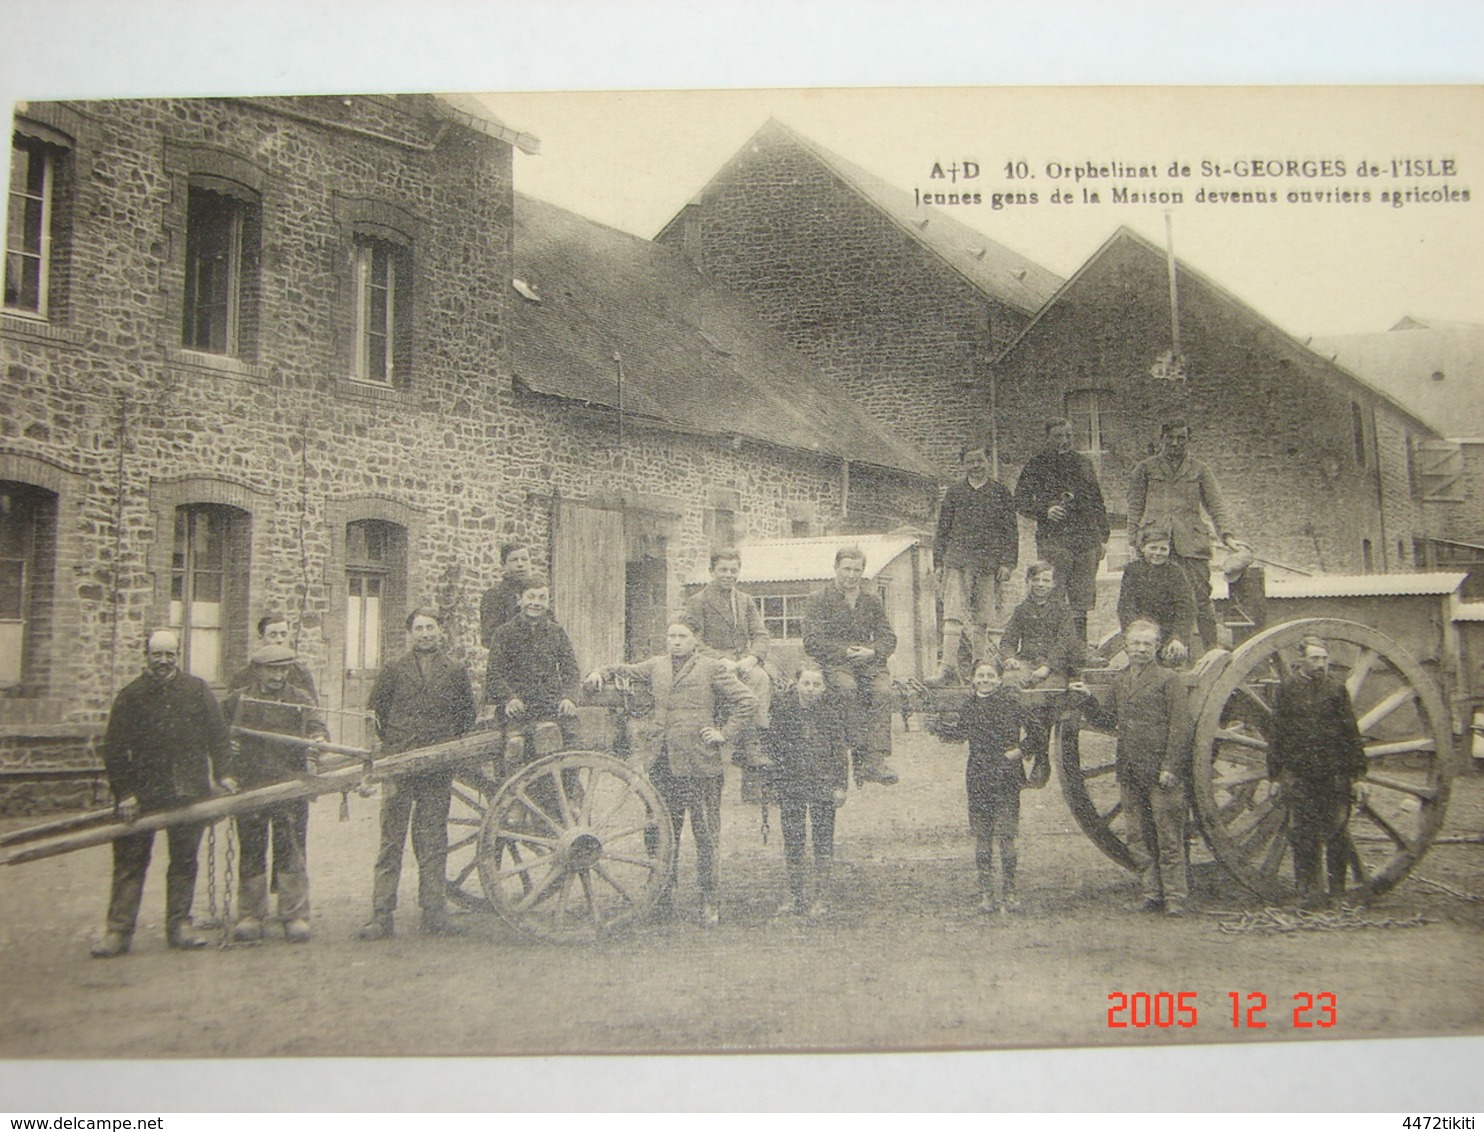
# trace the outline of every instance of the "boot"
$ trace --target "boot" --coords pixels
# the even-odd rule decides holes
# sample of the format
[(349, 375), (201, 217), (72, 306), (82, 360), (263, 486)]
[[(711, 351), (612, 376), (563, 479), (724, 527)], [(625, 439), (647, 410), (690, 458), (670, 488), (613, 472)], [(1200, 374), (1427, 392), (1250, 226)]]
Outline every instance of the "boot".
[(392, 938), (394, 934), (394, 927), (393, 914), (389, 912), (383, 913), (374, 913), (371, 919), (359, 929), (357, 934), (359, 939), (363, 941), (378, 941)]
[(91, 957), (103, 959), (112, 958), (126, 954), (130, 951), (132, 939), (130, 935), (115, 931), (107, 931), (101, 940), (91, 948)]
[(167, 874), (166, 901), (167, 943), (172, 948), (182, 950), (197, 950), (207, 946), (207, 940), (195, 934), (190, 914), (194, 895), (195, 877), (172, 877)]
[(268, 881), (265, 874), (242, 880), (239, 901), (239, 915), (233, 930), (233, 941), (238, 942), (259, 942), (263, 937), (263, 921), (268, 913)]
[(856, 761), (854, 775), (857, 785), (870, 782), (886, 785), (897, 784), (899, 777), (886, 766), (887, 755), (880, 752), (865, 752)]
[(308, 886), (307, 875), (301, 872), (283, 872), (278, 877), (278, 915), (283, 924), (284, 937), (289, 941), (297, 943), (308, 942), (310, 938)]

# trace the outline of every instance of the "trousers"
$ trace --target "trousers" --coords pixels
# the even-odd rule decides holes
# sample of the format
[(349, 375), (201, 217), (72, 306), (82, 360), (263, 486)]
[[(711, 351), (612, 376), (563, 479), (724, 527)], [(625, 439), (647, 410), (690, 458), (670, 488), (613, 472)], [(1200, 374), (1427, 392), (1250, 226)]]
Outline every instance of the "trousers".
[(1172, 554), (1171, 558), (1181, 567), (1189, 583), (1196, 608), (1196, 625), (1202, 641), (1202, 647), (1208, 651), (1217, 646), (1217, 629), (1215, 613), (1211, 595), (1210, 559), (1205, 557), (1186, 557)]
[(831, 668), (827, 674), (828, 684), (842, 694), (846, 707), (846, 722), (852, 748), (859, 755), (887, 757), (891, 754), (892, 683), (890, 674), (883, 668), (867, 674), (858, 674), (848, 668)]
[[(113, 871), (106, 930), (130, 937), (134, 931), (155, 838), (155, 830), (120, 837), (113, 842)], [(197, 874), (199, 845), (205, 828), (202, 824), (173, 825), (166, 828), (169, 857), (166, 879), (166, 934), (190, 923)]]
[(1129, 846), (1139, 864), (1143, 894), (1146, 899), (1182, 903), (1187, 897), (1185, 850), (1185, 823), (1187, 803), (1183, 784), (1169, 788), (1124, 782), (1119, 785), (1122, 810), (1129, 823)]
[[(253, 880), (267, 875), (269, 845), (272, 849), (271, 890), (280, 894), (280, 912), (308, 917), (307, 885), (299, 880), (307, 874), (307, 837), (308, 801), (288, 802), (257, 813), (239, 815), (236, 819), (239, 843), (239, 876), (244, 892)], [(294, 878), (286, 883), (284, 877)]]
[(419, 872), (418, 901), (424, 919), (438, 919), (446, 913), (446, 864), (448, 848), (447, 827), (451, 796), (452, 770), (439, 770), (396, 778), (393, 790), (383, 796), (380, 817), (380, 845), (373, 879), (373, 914), (378, 917), (389, 916), (397, 906), (397, 892), (409, 822), (413, 850)]
[[(721, 801), (724, 776), (680, 776), (672, 773), (667, 754), (662, 754), (650, 769), (649, 777), (669, 812), (676, 846), (676, 861), (686, 815), (690, 814), (692, 835), (696, 850), (698, 885), (704, 900), (710, 901), (717, 891)], [(657, 847), (647, 830), (646, 841), (652, 853)], [(668, 879), (667, 891), (673, 889), (676, 877), (673, 873)]]
[(783, 839), (786, 871), (789, 888), (796, 902), (803, 902), (806, 879), (804, 863), (807, 832), (812, 832), (815, 865), (822, 875), (827, 875), (833, 856), (836, 807), (832, 800), (804, 800), (782, 799), (779, 804), (780, 825)]

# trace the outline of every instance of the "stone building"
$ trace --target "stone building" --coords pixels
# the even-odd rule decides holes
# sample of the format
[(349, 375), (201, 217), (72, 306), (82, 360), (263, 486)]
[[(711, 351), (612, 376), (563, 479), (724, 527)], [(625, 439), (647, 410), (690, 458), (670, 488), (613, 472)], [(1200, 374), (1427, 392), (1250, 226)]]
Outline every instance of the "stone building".
[[(32, 103), (20, 105), (14, 125), (4, 313), (0, 317), (0, 804), (79, 800), (97, 780), (94, 740), (114, 692), (136, 674), (147, 629), (171, 623), (182, 631), (186, 668), (219, 685), (248, 658), (255, 619), (269, 608), (289, 614), (339, 737), (356, 741), (357, 714), (380, 663), (402, 650), (405, 612), (427, 603), (442, 611), (453, 650), (478, 672), (477, 599), (497, 574), (500, 540), (526, 540), (555, 578), (559, 612), (577, 622), (584, 663), (650, 645), (654, 609), (672, 604), (712, 542), (924, 521), (932, 509), (931, 465), (880, 427), (758, 319), (745, 300), (708, 288), (683, 255), (515, 196), (511, 154), (537, 142), (458, 99), (394, 96)], [(584, 607), (590, 559), (603, 562), (604, 602)], [(778, 404), (783, 389), (809, 391), (788, 413)]]
[(1176, 270), (1181, 364), (1178, 376), (1165, 358), (1173, 350), (1168, 265), (1166, 250), (1121, 227), (1064, 285), (993, 364), (996, 396), (1007, 427), (1001, 430), (1001, 455), (1017, 465), (1036, 451), (1042, 418), (1061, 415), (1073, 420), (1079, 446), (1096, 464), (1114, 522), (1122, 521), (1131, 469), (1157, 445), (1160, 420), (1181, 415), (1191, 422), (1191, 451), (1215, 472), (1238, 531), (1270, 562), (1308, 573), (1386, 572), (1412, 569), (1418, 546), (1441, 519), (1424, 497), (1417, 457), (1419, 446), (1441, 438), (1432, 426), (1375, 387), (1304, 346), (1201, 273), (1180, 262)]
[(838, 377), (868, 410), (951, 472), (963, 443), (983, 431), (980, 422), (990, 411), (988, 365), (1054, 293), (1061, 278), (955, 219), (949, 206), (924, 208), (905, 192), (773, 120), (765, 124), (656, 237), (658, 242), (681, 248), (707, 277), (750, 298), (764, 319), (783, 333), (820, 371)]

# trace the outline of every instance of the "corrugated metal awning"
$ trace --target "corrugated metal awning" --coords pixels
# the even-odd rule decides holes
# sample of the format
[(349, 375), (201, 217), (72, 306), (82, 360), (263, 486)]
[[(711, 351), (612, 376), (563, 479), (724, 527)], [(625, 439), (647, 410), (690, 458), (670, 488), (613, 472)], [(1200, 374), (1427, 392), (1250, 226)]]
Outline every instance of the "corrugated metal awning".
[(1269, 578), (1267, 586), (1267, 597), (1272, 598), (1399, 596), (1447, 595), (1456, 592), (1468, 576), (1462, 572), (1409, 573), (1346, 575), (1320, 575), (1302, 578)]

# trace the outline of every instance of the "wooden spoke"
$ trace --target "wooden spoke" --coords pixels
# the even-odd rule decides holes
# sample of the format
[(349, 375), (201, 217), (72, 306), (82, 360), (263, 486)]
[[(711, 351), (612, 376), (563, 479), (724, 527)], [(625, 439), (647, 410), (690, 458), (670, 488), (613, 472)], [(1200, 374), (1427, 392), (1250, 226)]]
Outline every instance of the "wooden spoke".
[(1243, 695), (1248, 703), (1254, 704), (1266, 714), (1271, 714), (1272, 710), (1268, 702), (1251, 687), (1245, 684), (1239, 685), (1236, 690), (1239, 694)]
[(1279, 803), (1271, 795), (1249, 809), (1228, 827), (1230, 834), (1240, 842), (1245, 842), (1258, 827), (1266, 821)]
[[(526, 911), (543, 896), (559, 878), (565, 875), (566, 870), (558, 866), (553, 866), (546, 876), (537, 881), (531, 889), (525, 893), (515, 906), (518, 911)], [(550, 859), (550, 856), (536, 860), (532, 864), (539, 864)]]
[(574, 881), (574, 874), (569, 872), (564, 875), (558, 895), (555, 916), (558, 925), (562, 924), (566, 917), (568, 909), (571, 889)]
[(1357, 812), (1379, 828), (1397, 847), (1408, 852), (1414, 851), (1415, 847), (1398, 830), (1367, 803), (1360, 805)]
[(493, 835), (506, 842), (518, 842), (553, 849), (559, 845), (559, 841), (555, 839), (542, 837), (521, 831), (505, 828), (497, 828)]
[(581, 796), (576, 818), (577, 825), (591, 826), (591, 812), (596, 802), (595, 782), (598, 773), (596, 767), (588, 766), (585, 770), (585, 781), (581, 781)]
[(1260, 820), (1255, 823), (1246, 837), (1238, 841), (1242, 858), (1248, 862), (1255, 857), (1264, 846), (1270, 846), (1270, 841), (1277, 831), (1285, 825), (1288, 819), (1287, 807), (1275, 807), (1264, 814)]
[(1251, 768), (1259, 768), (1266, 769), (1267, 761), (1263, 754), (1244, 747), (1234, 748), (1228, 745), (1220, 745), (1213, 753), (1213, 759), (1228, 764)]
[(1363, 648), (1360, 653), (1355, 664), (1345, 682), (1346, 687), (1352, 701), (1355, 701), (1361, 688), (1380, 657), (1378, 652), (1369, 648)]
[(1219, 729), (1216, 733), (1216, 738), (1222, 742), (1264, 751), (1268, 750), (1268, 744), (1265, 739), (1249, 735), (1232, 727)]
[(482, 801), (461, 789), (459, 785), (456, 783), (451, 786), (451, 795), (466, 805), (469, 809), (482, 813), (484, 807)]
[(1108, 762), (1110, 763), (1101, 764), (1086, 768), (1082, 773), (1082, 777), (1084, 781), (1114, 773), (1116, 769), (1116, 762)]
[(593, 828), (601, 828), (618, 816), (625, 804), (635, 793), (634, 781), (626, 780), (624, 784), (624, 790), (618, 800), (605, 814), (601, 822), (590, 823)]
[(521, 802), (529, 811), (544, 821), (551, 830), (559, 836), (563, 834), (564, 830), (545, 810), (534, 802), (522, 788), (515, 792), (515, 798)]
[(595, 928), (601, 928), (602, 920), (599, 910), (591, 878), (586, 870), (577, 875), (582, 888), (592, 919)]
[(1408, 685), (1396, 690), (1357, 720), (1358, 727), (1362, 735), (1370, 734), (1374, 727), (1401, 707), (1417, 698), (1417, 691)]
[(605, 852), (604, 859), (637, 866), (652, 870), (658, 867), (658, 861), (654, 858), (647, 857), (643, 858), (633, 857), (628, 855)]
[(1372, 773), (1368, 773), (1365, 778), (1365, 782), (1396, 791), (1406, 793), (1424, 800), (1431, 800), (1437, 797), (1438, 792), (1436, 788), (1427, 786), (1421, 786), (1388, 776)]
[(478, 830), (462, 837), (455, 841), (450, 841), (448, 848), (449, 853), (455, 852), (477, 841), (479, 836)]
[(1113, 805), (1107, 812), (1102, 812), (1098, 815), (1105, 825), (1110, 824), (1115, 817), (1122, 811), (1122, 801), (1120, 800)]
[(1373, 759), (1394, 755), (1436, 751), (1436, 741), (1428, 736), (1409, 740), (1384, 743), (1366, 744), (1363, 750), (1368, 758)]
[(463, 867), (454, 877), (450, 879), (450, 884), (457, 886), (462, 885), (476, 869), (478, 861), (477, 856), (471, 856), (470, 860)]
[(600, 862), (593, 866), (593, 871), (608, 884), (617, 891), (626, 904), (633, 905), (635, 900), (626, 887), (617, 882), (604, 866)]
[(1258, 865), (1258, 871), (1271, 881), (1276, 880), (1281, 863), (1288, 846), (1286, 834), (1290, 816), (1285, 809), (1281, 820), (1267, 849)]
[(1219, 774), (1212, 780), (1217, 788), (1233, 789), (1251, 783), (1259, 783), (1267, 778), (1266, 767), (1250, 769), (1233, 775)]
[(552, 769), (549, 776), (553, 783), (559, 809), (564, 826), (569, 829), (575, 824), (569, 800), (566, 793), (565, 775), (558, 769)]
[(601, 837), (605, 844), (621, 841), (636, 834), (643, 833), (654, 827), (655, 822), (647, 822), (643, 824), (631, 826), (616, 832), (601, 831)]
[(496, 875), (502, 880), (528, 873), (532, 869), (552, 861), (552, 854), (547, 854), (532, 858), (530, 861), (523, 862), (501, 869)]
[(1240, 813), (1251, 805), (1257, 789), (1258, 781), (1254, 779), (1243, 783), (1230, 790), (1230, 795), (1225, 803), (1221, 804), (1219, 811), (1221, 817), (1224, 822), (1229, 814)]

